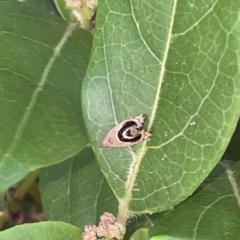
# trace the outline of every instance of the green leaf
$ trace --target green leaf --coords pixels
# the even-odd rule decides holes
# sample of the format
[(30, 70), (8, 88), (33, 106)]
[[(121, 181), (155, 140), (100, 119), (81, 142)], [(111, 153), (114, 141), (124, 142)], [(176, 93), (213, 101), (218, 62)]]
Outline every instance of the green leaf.
[(149, 240), (148, 233), (148, 229), (146, 228), (141, 228), (135, 232), (131, 237), (130, 240), (135, 240), (139, 239), (143, 240), (147, 239), (145, 240)]
[[(150, 213), (166, 210), (177, 204), (191, 195), (198, 186), (207, 176), (217, 163), (226, 148), (240, 114), (239, 37), (240, 21), (238, 16), (240, 8), (239, 2), (227, 2), (223, 0), (210, 2), (197, 1), (191, 4), (188, 0), (180, 1), (124, 1), (104, 0), (100, 2), (97, 16), (96, 33), (94, 38), (91, 61), (83, 85), (83, 107), (91, 141), (103, 172), (120, 203), (119, 214), (119, 219), (126, 220), (130, 213)], [(98, 148), (99, 144), (112, 127), (121, 121), (129, 117), (133, 117), (140, 114), (146, 114), (145, 129), (150, 130), (152, 134), (151, 140), (142, 142), (133, 147), (117, 148)]]
[(1, 73), (0, 82), (0, 95), (1, 117), (0, 126), (1, 130), (0, 141), (0, 191), (4, 190), (24, 176), (30, 171), (40, 167), (50, 165), (64, 160), (74, 155), (84, 148), (88, 142), (82, 117), (80, 102), (80, 96), (81, 82), (87, 66), (91, 44), (91, 34), (72, 25), (67, 24), (60, 18), (46, 11), (44, 4), (34, 0), (24, 2), (16, 1), (1, 1), (0, 27), (0, 69)]
[(240, 234), (239, 224), (240, 226), (239, 209), (240, 196), (238, 187), (240, 183), (240, 176), (234, 173), (240, 171), (240, 166), (239, 162), (230, 164), (230, 163), (226, 161), (218, 165), (211, 174), (197, 190), (193, 195), (170, 211), (166, 212), (163, 216), (159, 218), (158, 215), (150, 217), (155, 227), (150, 228), (149, 235), (152, 236), (168, 236), (168, 239), (184, 240), (197, 239), (211, 240), (216, 239), (224, 239), (229, 240), (238, 238)]
[(68, 160), (53, 166), (51, 166), (41, 170), (40, 181), (41, 194), (45, 211), (47, 215), (47, 219), (67, 222), (81, 228), (89, 224), (98, 224), (99, 218), (105, 211), (110, 212), (116, 215), (118, 203), (102, 174), (96, 162), (92, 151), (90, 148), (86, 148), (81, 152)]
[(81, 237), (81, 233), (79, 229), (69, 224), (60, 222), (43, 222), (39, 223), (36, 223), (26, 224), (14, 227), (4, 231), (0, 233), (0, 236), (1, 240), (27, 240), (25, 239), (34, 240), (67, 240), (65, 239), (71, 240), (82, 239)]

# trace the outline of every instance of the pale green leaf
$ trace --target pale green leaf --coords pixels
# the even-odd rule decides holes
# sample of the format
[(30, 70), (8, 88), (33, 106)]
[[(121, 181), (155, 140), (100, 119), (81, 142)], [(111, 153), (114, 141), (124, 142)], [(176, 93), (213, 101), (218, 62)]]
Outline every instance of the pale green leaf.
[(67, 240), (74, 240), (81, 239), (81, 234), (80, 229), (77, 228), (69, 224), (61, 222), (42, 222), (40, 223), (36, 223), (26, 224), (14, 227), (9, 229), (2, 232), (0, 232), (0, 239), (3, 240)]
[[(240, 112), (240, 93), (239, 56), (240, 34), (239, 3), (234, 1), (228, 2), (223, 0), (215, 1), (196, 1), (192, 3), (186, 0), (180, 1), (173, 0), (169, 1), (127, 1), (101, 0), (98, 11), (96, 34), (94, 38), (91, 60), (83, 86), (83, 106), (85, 110), (85, 116), (91, 141), (103, 172), (120, 203), (119, 218), (125, 220), (130, 213), (150, 213), (166, 210), (190, 196), (216, 165), (227, 146), (236, 125)], [(144, 127), (152, 133), (151, 140), (142, 142), (133, 147), (117, 148), (99, 148), (99, 144), (112, 127), (121, 121), (129, 117), (133, 117), (140, 114), (145, 114), (147, 119)]]
[(146, 228), (141, 228), (135, 232), (130, 238), (130, 240), (139, 240), (137, 239), (145, 240), (149, 240), (148, 233), (148, 229)]
[(64, 19), (71, 22), (72, 21), (74, 20), (72, 14), (71, 10), (70, 9), (66, 7), (66, 1), (62, 0), (54, 0), (55, 5), (59, 13), (62, 17)]

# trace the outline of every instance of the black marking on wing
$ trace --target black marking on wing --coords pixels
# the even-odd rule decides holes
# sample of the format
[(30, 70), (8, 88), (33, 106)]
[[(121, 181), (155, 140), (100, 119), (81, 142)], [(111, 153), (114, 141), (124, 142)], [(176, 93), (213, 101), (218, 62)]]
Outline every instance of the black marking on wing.
[(137, 129), (138, 131), (137, 124), (133, 121), (128, 121), (124, 123), (123, 127), (119, 130), (118, 135), (119, 140), (123, 142), (136, 142), (140, 140), (141, 138), (141, 133), (139, 133), (132, 135), (132, 131), (130, 130), (135, 129)]

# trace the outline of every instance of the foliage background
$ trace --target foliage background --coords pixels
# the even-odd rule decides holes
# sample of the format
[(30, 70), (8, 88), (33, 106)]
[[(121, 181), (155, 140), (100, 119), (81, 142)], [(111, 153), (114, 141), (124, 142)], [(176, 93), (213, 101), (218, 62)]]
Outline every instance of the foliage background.
[[(40, 173), (43, 202), (48, 219), (68, 222), (82, 229), (85, 224), (98, 222), (99, 217), (105, 210), (114, 213), (124, 223), (131, 213), (136, 214), (156, 213), (128, 220), (127, 238), (139, 227), (150, 236), (164, 235), (180, 239), (235, 239), (238, 234), (238, 220), (239, 196), (237, 186), (239, 180), (238, 162), (220, 164), (204, 182), (224, 153), (239, 118), (240, 107), (239, 100), (239, 4), (235, 2), (228, 3), (224, 0), (212, 1), (123, 1), (101, 0), (99, 5), (94, 35), (79, 28), (77, 24), (70, 24), (50, 12), (42, 1), (34, 0), (24, 2), (0, 0), (0, 104), (1, 108), (0, 137), (0, 190), (4, 191), (34, 169), (46, 167)], [(131, 148), (99, 148), (99, 143), (110, 129), (122, 120), (144, 113), (147, 117), (144, 127), (153, 133), (151, 141), (141, 143)], [(233, 154), (240, 145), (236, 144), (230, 154), (223, 157), (227, 160), (239, 160), (239, 153)], [(13, 231), (25, 232), (25, 225), (0, 234), (11, 236)], [(36, 228), (35, 237), (44, 238), (37, 230), (41, 223)], [(67, 230), (73, 231), (72, 226), (66, 225)], [(192, 227), (185, 226), (191, 223)], [(193, 193), (202, 182), (197, 191)]]

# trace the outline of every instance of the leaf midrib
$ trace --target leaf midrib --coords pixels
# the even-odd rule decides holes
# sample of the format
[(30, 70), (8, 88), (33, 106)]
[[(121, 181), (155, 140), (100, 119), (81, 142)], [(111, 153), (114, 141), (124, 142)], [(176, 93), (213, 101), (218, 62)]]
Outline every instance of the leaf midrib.
[(43, 73), (37, 87), (33, 93), (30, 101), (28, 107), (27, 105), (26, 110), (18, 126), (11, 145), (9, 147), (3, 156), (1, 163), (2, 166), (7, 159), (7, 157), (12, 153), (19, 142), (22, 134), (30, 117), (30, 116), (37, 101), (39, 93), (40, 93), (44, 86), (48, 78), (49, 73), (55, 61), (59, 55), (64, 46), (68, 39), (72, 34), (72, 33), (76, 27), (76, 24), (69, 24), (64, 32), (62, 37), (54, 49), (53, 53), (51, 57), (47, 63), (45, 69), (44, 67)]
[[(138, 152), (136, 154), (129, 148), (131, 152), (130, 152), (133, 157), (133, 162), (130, 166), (134, 166), (133, 170), (129, 172), (128, 179), (125, 186), (126, 190), (125, 196), (124, 198), (119, 200), (119, 212), (118, 219), (122, 222), (126, 222), (126, 221), (129, 216), (130, 211), (129, 210), (129, 204), (132, 198), (132, 193), (134, 186), (137, 174), (143, 158), (147, 150), (146, 143), (147, 145), (147, 141), (143, 141), (142, 145)], [(161, 88), (164, 76), (166, 62), (171, 42), (172, 36), (172, 32), (174, 20), (174, 17), (176, 12), (177, 0), (175, 0), (173, 4), (171, 22), (170, 20), (169, 32), (167, 38), (164, 56), (162, 62), (157, 89), (151, 115), (149, 117), (149, 123), (147, 129), (149, 132), (152, 127), (156, 113), (160, 96)], [(132, 9), (132, 1), (130, 1), (131, 7)]]

